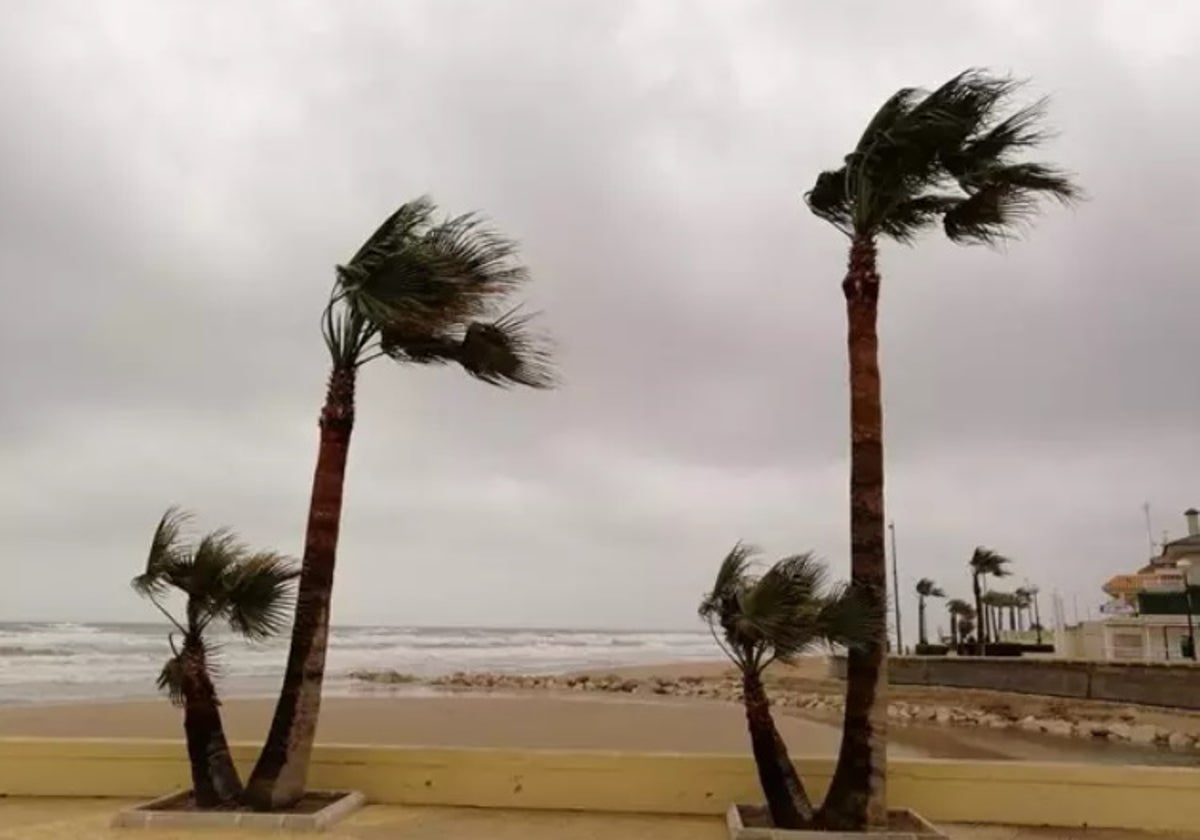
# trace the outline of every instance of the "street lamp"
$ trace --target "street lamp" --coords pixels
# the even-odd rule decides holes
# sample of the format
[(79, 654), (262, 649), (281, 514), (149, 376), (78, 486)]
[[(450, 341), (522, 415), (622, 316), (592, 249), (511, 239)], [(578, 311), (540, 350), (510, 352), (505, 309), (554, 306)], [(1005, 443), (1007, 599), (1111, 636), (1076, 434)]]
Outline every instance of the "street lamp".
[(1197, 659), (1194, 626), (1192, 616), (1192, 607), (1191, 592), (1188, 577), (1188, 573), (1192, 564), (1190, 560), (1184, 559), (1177, 562), (1176, 566), (1182, 571), (1184, 580), (1188, 631), (1188, 651), (1189, 657), (1194, 663)]

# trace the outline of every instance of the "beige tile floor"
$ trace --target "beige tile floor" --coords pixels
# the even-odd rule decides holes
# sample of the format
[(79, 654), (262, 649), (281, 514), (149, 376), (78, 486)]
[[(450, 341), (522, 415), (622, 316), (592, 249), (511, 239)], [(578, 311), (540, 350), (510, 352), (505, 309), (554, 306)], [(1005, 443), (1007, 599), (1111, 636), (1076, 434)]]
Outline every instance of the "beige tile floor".
[[(369, 806), (328, 832), (317, 836), (332, 840), (616, 840), (725, 840), (724, 820), (717, 818), (487, 810), (423, 807)], [(108, 825), (114, 812), (131, 803), (115, 800), (60, 799), (0, 799), (0, 840), (254, 840), (273, 835), (267, 831), (201, 828), (184, 830), (114, 829)], [(1094, 830), (1030, 829), (990, 826), (943, 826), (954, 840), (1169, 840), (1200, 840), (1200, 835), (1168, 835)]]

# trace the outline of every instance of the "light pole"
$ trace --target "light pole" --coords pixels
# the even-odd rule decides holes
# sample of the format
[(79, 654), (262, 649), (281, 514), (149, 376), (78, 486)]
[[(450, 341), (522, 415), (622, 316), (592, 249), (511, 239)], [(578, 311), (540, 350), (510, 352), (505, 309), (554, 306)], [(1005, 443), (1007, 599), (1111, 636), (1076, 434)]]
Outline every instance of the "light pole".
[(893, 580), (894, 594), (894, 604), (896, 627), (897, 655), (904, 655), (902, 640), (900, 594), (900, 582), (898, 574), (896, 547), (895, 525), (893, 520), (888, 526), (890, 531), (892, 551)]
[(1182, 571), (1186, 604), (1188, 635), (1188, 656), (1194, 663), (1197, 659), (1194, 626), (1192, 615), (1192, 607), (1191, 590), (1188, 578), (1188, 573), (1192, 564), (1190, 560), (1183, 559), (1177, 562), (1176, 566)]

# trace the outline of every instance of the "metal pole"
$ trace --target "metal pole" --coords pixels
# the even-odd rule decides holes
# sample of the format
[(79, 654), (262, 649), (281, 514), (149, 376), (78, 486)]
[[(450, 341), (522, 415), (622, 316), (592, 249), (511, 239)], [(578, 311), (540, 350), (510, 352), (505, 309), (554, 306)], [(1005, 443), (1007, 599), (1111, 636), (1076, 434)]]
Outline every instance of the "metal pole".
[(902, 631), (900, 597), (900, 580), (898, 574), (895, 528), (894, 521), (889, 523), (889, 530), (891, 534), (894, 599), (894, 604), (896, 627), (897, 655), (904, 655), (904, 648), (902, 642)]

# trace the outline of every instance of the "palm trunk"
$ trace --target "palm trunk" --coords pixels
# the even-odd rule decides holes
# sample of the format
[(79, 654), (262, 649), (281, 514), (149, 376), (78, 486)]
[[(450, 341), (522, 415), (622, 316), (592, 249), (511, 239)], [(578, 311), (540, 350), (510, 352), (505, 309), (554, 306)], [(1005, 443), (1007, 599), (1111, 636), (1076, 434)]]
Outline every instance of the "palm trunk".
[(876, 245), (871, 237), (856, 237), (851, 245), (848, 270), (842, 286), (847, 305), (851, 440), (850, 453), (850, 530), (852, 583), (880, 619), (877, 637), (863, 648), (847, 652), (847, 683), (841, 745), (833, 780), (817, 820), (825, 827), (848, 831), (886, 827), (886, 747), (887, 629), (885, 620), (887, 584), (885, 541), (883, 426), (876, 326), (880, 279), (876, 269)]
[(927, 642), (925, 620), (925, 599), (920, 595), (918, 604), (919, 634), (919, 643), (926, 646)]
[(330, 605), (348, 451), (354, 421), (355, 367), (349, 366), (332, 370), (320, 422), (320, 443), (312, 490), (301, 573), (298, 584), (294, 623), (283, 685), (266, 742), (246, 789), (248, 803), (263, 810), (287, 807), (304, 794), (318, 719), (330, 622)]
[(768, 700), (759, 674), (753, 671), (743, 673), (743, 697), (753, 752), (760, 782), (774, 827), (788, 829), (802, 829), (810, 826), (813, 818), (813, 808), (788, 754), (786, 746), (773, 721)]
[(1036, 595), (1035, 595), (1032, 602), (1033, 612), (1033, 619), (1037, 629), (1037, 644), (1042, 645), (1042, 628), (1038, 603)]
[(193, 643), (185, 643), (183, 654), (185, 673), (183, 681), (184, 709), (184, 726), (193, 785), (193, 794), (197, 805), (204, 808), (230, 807), (240, 804), (243, 790), (239, 774), (232, 760), (219, 709), (219, 700), (208, 672), (203, 650)]
[(986, 642), (986, 609), (982, 602), (982, 595), (979, 577), (978, 573), (973, 573), (972, 580), (974, 598), (979, 625), (976, 629), (977, 643), (977, 655), (983, 655)]
[(950, 628), (951, 644), (957, 653), (958, 641), (958, 635), (957, 620), (958, 616), (954, 613), (950, 613)]

